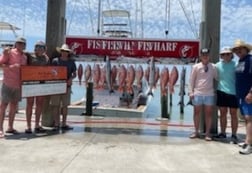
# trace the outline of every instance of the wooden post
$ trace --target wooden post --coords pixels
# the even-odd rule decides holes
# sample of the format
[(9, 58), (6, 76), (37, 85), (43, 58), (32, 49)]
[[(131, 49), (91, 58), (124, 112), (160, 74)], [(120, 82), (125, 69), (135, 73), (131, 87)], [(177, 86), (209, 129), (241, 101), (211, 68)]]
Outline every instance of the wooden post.
[(168, 111), (168, 96), (167, 95), (165, 96), (161, 96), (161, 117), (164, 118), (168, 118), (169, 120), (170, 117)]
[[(219, 54), (220, 38), (220, 23), (221, 5), (221, 1), (219, 0), (203, 0), (202, 3), (202, 18), (200, 36), (201, 44), (201, 48), (206, 47), (210, 49), (210, 61), (214, 63), (218, 61)], [(214, 110), (212, 124), (211, 133), (213, 134), (217, 134), (218, 132), (218, 121), (217, 108), (215, 105)], [(201, 117), (203, 117), (201, 123), (200, 122), (201, 131), (205, 131), (204, 120), (204, 115)]]
[[(52, 58), (54, 53), (57, 46), (62, 46), (60, 45), (64, 43), (64, 39), (66, 28), (65, 12), (66, 8), (66, 0), (48, 0), (47, 3), (47, 18), (46, 33), (46, 37), (47, 53), (50, 58)], [(53, 125), (53, 117), (52, 108), (50, 105), (50, 96), (46, 96), (43, 107), (42, 114), (42, 124), (43, 126), (52, 127)]]
[(88, 84), (86, 90), (86, 111), (85, 115), (90, 116), (92, 115), (92, 111), (93, 97), (93, 84), (92, 82), (88, 82)]

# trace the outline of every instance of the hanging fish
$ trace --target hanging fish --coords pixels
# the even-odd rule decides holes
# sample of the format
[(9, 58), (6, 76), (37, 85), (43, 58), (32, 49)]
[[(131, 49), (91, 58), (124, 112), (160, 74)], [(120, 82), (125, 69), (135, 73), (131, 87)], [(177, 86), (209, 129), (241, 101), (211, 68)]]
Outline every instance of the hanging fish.
[(184, 108), (184, 103), (185, 87), (185, 83), (186, 69), (187, 68), (183, 67), (181, 72), (180, 81), (180, 90), (179, 92), (180, 100), (178, 104), (180, 105), (180, 113), (184, 113), (183, 106)]
[(127, 74), (126, 83), (127, 92), (128, 94), (133, 95), (134, 93), (133, 87), (133, 83), (135, 79), (135, 70), (133, 66), (131, 65), (130, 65), (127, 70)]
[(85, 80), (86, 86), (91, 79), (92, 77), (92, 70), (90, 65), (88, 63), (85, 69)]
[(160, 72), (159, 67), (155, 67), (155, 74), (154, 79), (155, 77), (154, 84), (154, 88), (156, 88), (158, 81), (160, 77)]
[(116, 83), (117, 73), (117, 69), (116, 65), (113, 65), (112, 69), (111, 70), (111, 81), (112, 89), (114, 90)]
[(152, 95), (153, 97), (153, 92), (152, 90), (154, 89), (155, 81), (155, 69), (156, 71), (155, 66), (154, 57), (151, 57), (149, 64), (149, 70), (150, 68), (149, 75), (149, 81), (148, 79), (149, 88), (148, 95)]
[(114, 91), (112, 87), (112, 83), (111, 72), (111, 65), (110, 60), (108, 56), (106, 56), (106, 82), (109, 92), (109, 93), (113, 93)]
[(160, 84), (161, 96), (167, 96), (168, 85), (169, 79), (169, 71), (167, 67), (164, 67), (161, 71), (160, 80)]
[(93, 68), (93, 75), (92, 73), (93, 78), (94, 88), (97, 89), (99, 88), (99, 83), (101, 75), (101, 71), (100, 66), (99, 64), (95, 64)]
[(140, 64), (137, 68), (136, 73), (136, 78), (137, 86), (139, 93), (142, 92), (142, 81), (144, 73), (143, 68)]
[(175, 65), (174, 67), (173, 65), (173, 67), (170, 74), (169, 83), (169, 88), (170, 94), (174, 93), (174, 87), (178, 79), (178, 70)]
[(81, 85), (83, 73), (83, 65), (81, 64), (79, 64), (77, 72), (79, 83), (79, 85)]
[(126, 84), (127, 70), (125, 66), (124, 65), (120, 65), (118, 73), (118, 91), (120, 92), (124, 92), (125, 88), (124, 90)]

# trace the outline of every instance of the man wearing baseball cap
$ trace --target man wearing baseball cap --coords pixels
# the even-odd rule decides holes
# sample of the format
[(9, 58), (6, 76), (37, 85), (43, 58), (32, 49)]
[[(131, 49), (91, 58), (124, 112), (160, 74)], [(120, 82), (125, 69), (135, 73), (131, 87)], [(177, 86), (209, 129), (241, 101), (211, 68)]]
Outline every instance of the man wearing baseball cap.
[(3, 67), (3, 82), (1, 90), (2, 98), (1, 96), (0, 113), (0, 138), (4, 138), (4, 130), (3, 126), (6, 109), (9, 104), (9, 118), (8, 127), (6, 131), (6, 133), (14, 134), (19, 133), (14, 129), (13, 125), (15, 117), (16, 110), (18, 105), (18, 101), (22, 100), (21, 99), (20, 70), (20, 66), (22, 65), (26, 65), (27, 63), (27, 58), (25, 54), (24, 55), (24, 51), (26, 47), (26, 39), (22, 37), (18, 37), (15, 43), (14, 48), (6, 48), (3, 50), (3, 54), (0, 58), (0, 63)]

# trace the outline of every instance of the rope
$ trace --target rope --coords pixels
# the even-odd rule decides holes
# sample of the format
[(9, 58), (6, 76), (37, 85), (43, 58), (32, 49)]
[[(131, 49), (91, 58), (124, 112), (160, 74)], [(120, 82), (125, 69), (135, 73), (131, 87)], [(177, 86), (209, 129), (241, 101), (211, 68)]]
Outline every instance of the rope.
[(92, 33), (94, 34), (95, 33), (94, 24), (92, 16), (91, 5), (90, 4), (90, 0), (87, 0), (88, 2), (87, 1), (88, 5), (89, 15), (92, 29)]
[(195, 36), (195, 38), (199, 38), (198, 37), (193, 28), (192, 23), (190, 20), (190, 19), (185, 10), (185, 7), (182, 1), (180, 0), (179, 1), (180, 5), (183, 11), (188, 22), (192, 32)]
[(166, 4), (165, 15), (165, 29), (166, 39), (169, 33), (170, 25), (170, 0), (166, 0)]
[(191, 2), (191, 6), (193, 19), (194, 29), (195, 33), (197, 36), (197, 38), (199, 38), (199, 34), (197, 28), (196, 22), (195, 13), (193, 7), (193, 0), (189, 1)]
[(76, 0), (74, 0), (73, 5), (73, 9), (70, 16), (68, 28), (68, 35), (70, 31), (70, 30), (73, 17), (75, 11), (76, 5)]

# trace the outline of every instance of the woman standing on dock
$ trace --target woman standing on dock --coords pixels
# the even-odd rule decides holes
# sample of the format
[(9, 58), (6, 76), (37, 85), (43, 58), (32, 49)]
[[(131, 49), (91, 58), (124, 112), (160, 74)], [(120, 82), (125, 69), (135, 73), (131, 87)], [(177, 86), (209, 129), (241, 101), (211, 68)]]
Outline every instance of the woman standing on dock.
[(203, 110), (205, 114), (205, 119), (206, 129), (205, 140), (207, 141), (211, 141), (212, 139), (210, 132), (212, 121), (213, 105), (215, 104), (214, 93), (214, 79), (217, 79), (217, 71), (214, 65), (215, 64), (210, 63), (210, 58), (209, 56), (210, 50), (206, 48), (202, 48), (200, 58), (201, 62), (193, 66), (190, 78), (189, 85), (189, 91), (190, 101), (191, 99), (194, 106), (194, 123), (195, 131), (190, 137), (191, 139), (200, 137), (199, 131), (199, 127), (201, 111), (201, 107), (203, 106)]
[[(44, 100), (44, 96), (37, 96), (35, 97), (27, 97), (26, 112), (27, 129), (25, 129), (25, 133), (29, 134), (32, 133), (31, 125), (31, 121), (32, 113), (34, 102), (34, 100), (36, 104), (35, 113), (35, 125), (34, 132), (37, 133), (41, 133), (45, 132), (45, 129), (42, 128), (39, 123), (40, 123), (40, 119), (42, 111), (42, 108)], [(49, 57), (45, 54), (46, 48), (45, 42), (39, 41), (35, 44), (34, 49), (34, 55), (32, 55), (28, 56), (28, 65), (37, 66), (44, 66), (49, 64)]]
[(216, 63), (216, 66), (218, 74), (217, 96), (217, 105), (220, 111), (220, 126), (221, 132), (218, 136), (218, 138), (226, 138), (227, 117), (228, 111), (229, 111), (231, 118), (231, 124), (232, 132), (231, 139), (233, 143), (237, 143), (238, 141), (237, 136), (238, 120), (237, 111), (238, 105), (238, 101), (236, 97), (235, 84), (235, 73), (236, 63), (232, 60), (234, 56), (233, 55), (231, 48), (227, 47), (225, 47), (221, 50), (220, 55), (221, 59), (220, 61)]

